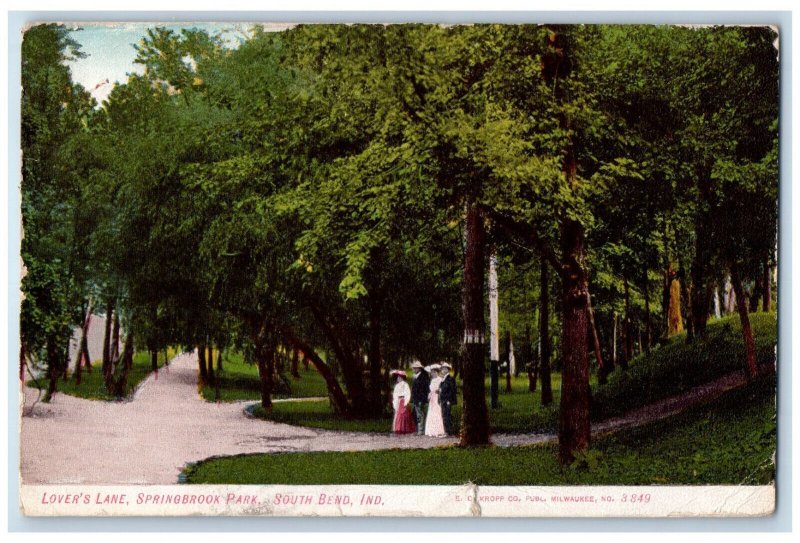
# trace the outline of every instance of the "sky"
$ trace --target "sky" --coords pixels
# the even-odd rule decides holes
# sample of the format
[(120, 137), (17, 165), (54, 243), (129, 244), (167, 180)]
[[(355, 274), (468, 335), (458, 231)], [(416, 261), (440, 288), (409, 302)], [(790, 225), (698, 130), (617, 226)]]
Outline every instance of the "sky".
[[(74, 27), (70, 35), (81, 45), (82, 51), (87, 54), (86, 58), (68, 62), (73, 80), (88, 90), (99, 104), (106, 99), (115, 83), (125, 83), (128, 73), (142, 73), (143, 67), (134, 63), (136, 53), (133, 46), (146, 35), (146, 30), (157, 25), (153, 23), (125, 23), (93, 24), (89, 23)], [(207, 23), (167, 24), (162, 26), (177, 31), (183, 28), (195, 28), (215, 33), (221, 33), (228, 43), (233, 46), (246, 35), (251, 23)], [(266, 25), (268, 29), (281, 30), (291, 25), (284, 24)]]

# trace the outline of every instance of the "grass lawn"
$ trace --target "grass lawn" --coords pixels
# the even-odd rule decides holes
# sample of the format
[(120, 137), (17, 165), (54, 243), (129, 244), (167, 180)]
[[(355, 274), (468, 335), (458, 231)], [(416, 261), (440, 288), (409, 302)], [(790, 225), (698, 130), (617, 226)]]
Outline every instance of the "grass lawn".
[(423, 450), (386, 450), (382, 451), (260, 454), (213, 458), (185, 468), (184, 473), (189, 484), (439, 484), (458, 485), (470, 481), (484, 485), (673, 485), (769, 484), (775, 477), (772, 457), (776, 444), (774, 378), (772, 374), (758, 379), (746, 387), (726, 394), (710, 404), (661, 421), (596, 439), (591, 450), (570, 467), (561, 467), (556, 460), (556, 444), (504, 448), (496, 447), (474, 448), (445, 447)]
[[(256, 365), (247, 363), (241, 353), (229, 351), (223, 354), (223, 372), (220, 378), (220, 401), (260, 400), (258, 369)], [(311, 365), (307, 371), (300, 363), (299, 373), (301, 377), (297, 379), (288, 376), (288, 386), (291, 394), (281, 393), (272, 394), (274, 398), (299, 397), (328, 397), (327, 389), (324, 379)], [(215, 401), (216, 397), (214, 386), (208, 385), (202, 389), (202, 395), (206, 400)], [(214, 357), (216, 369), (216, 360), (217, 352), (215, 351)]]
[[(602, 420), (677, 394), (744, 367), (744, 350), (738, 315), (734, 314), (708, 323), (708, 339), (687, 345), (685, 334), (678, 335), (668, 344), (653, 350), (651, 354), (634, 359), (625, 373), (619, 369), (610, 375), (606, 385), (598, 385), (595, 375), (591, 376), (593, 420)], [(505, 378), (501, 376), (500, 389), (500, 408), (490, 411), (490, 423), (494, 433), (521, 433), (551, 431), (557, 427), (561, 382), (560, 373), (552, 373), (554, 403), (545, 408), (540, 405), (540, 389), (534, 395), (528, 391), (527, 375), (512, 380), (512, 393), (505, 393)], [(276, 403), (268, 415), (259, 405), (253, 409), (253, 414), (261, 418), (296, 425), (329, 429), (372, 432), (389, 432), (391, 428), (391, 416), (366, 420), (347, 420), (333, 413), (328, 400), (316, 402), (288, 403)], [(759, 364), (768, 364), (774, 360), (777, 329), (776, 313), (757, 313), (750, 316), (756, 343)], [(452, 410), (456, 428), (460, 423), (461, 405)]]
[[(114, 400), (118, 399), (107, 391), (104, 384), (101, 367), (102, 361), (93, 361), (91, 374), (83, 367), (81, 378), (81, 384), (77, 386), (74, 376), (71, 371), (68, 381), (58, 380), (58, 392), (82, 398), (97, 400)], [(132, 367), (129, 373), (126, 391), (126, 396), (132, 393), (137, 386), (151, 373), (151, 361), (149, 352), (138, 352), (134, 354)], [(46, 389), (48, 385), (48, 379), (44, 376), (38, 379), (39, 387)], [(158, 364), (161, 368), (165, 362), (164, 351), (159, 351), (158, 356)], [(178, 353), (170, 347), (167, 356), (169, 360)], [(33, 387), (37, 386), (36, 381), (30, 380), (27, 385)], [(73, 363), (70, 368), (74, 367)]]

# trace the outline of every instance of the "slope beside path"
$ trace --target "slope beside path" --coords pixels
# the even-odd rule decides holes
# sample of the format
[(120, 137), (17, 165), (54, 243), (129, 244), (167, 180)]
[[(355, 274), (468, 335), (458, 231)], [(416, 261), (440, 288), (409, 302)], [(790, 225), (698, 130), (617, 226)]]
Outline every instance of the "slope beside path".
[[(50, 404), (36, 403), (38, 390), (25, 387), (20, 439), (21, 475), (24, 484), (175, 484), (184, 465), (211, 457), (249, 453), (369, 450), (399, 448), (428, 448), (456, 443), (456, 439), (367, 433), (342, 432), (301, 427), (249, 418), (243, 413), (243, 406), (250, 402), (214, 403), (203, 400), (197, 392), (196, 354), (185, 353), (173, 359), (169, 366), (144, 380), (131, 399), (123, 402), (93, 401), (58, 393)], [(592, 425), (593, 435), (660, 419), (705, 402), (747, 382), (743, 373), (734, 373), (689, 391), (685, 394), (646, 406), (620, 417)], [(502, 446), (542, 443), (556, 439), (553, 433), (538, 434), (498, 434), (493, 437), (494, 444)]]

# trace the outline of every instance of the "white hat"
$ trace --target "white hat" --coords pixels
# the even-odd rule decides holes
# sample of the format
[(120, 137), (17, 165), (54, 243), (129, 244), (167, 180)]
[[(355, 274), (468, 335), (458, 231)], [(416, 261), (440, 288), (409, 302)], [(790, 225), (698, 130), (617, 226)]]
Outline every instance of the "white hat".
[(452, 369), (452, 366), (448, 363), (447, 362), (443, 362), (441, 365), (442, 368), (445, 368)]
[(417, 360), (416, 360), (412, 363), (411, 367), (412, 369), (417, 368), (424, 368), (424, 366)]
[(427, 367), (426, 368), (427, 371), (438, 370), (442, 367), (441, 366), (440, 364), (433, 364)]

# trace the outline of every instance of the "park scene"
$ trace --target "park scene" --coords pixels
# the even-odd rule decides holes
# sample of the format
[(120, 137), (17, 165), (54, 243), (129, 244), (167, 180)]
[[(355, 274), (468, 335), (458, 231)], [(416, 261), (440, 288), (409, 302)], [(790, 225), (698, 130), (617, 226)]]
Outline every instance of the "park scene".
[(768, 485), (775, 480), (777, 362), (779, 42), (776, 30), (765, 26), (320, 24), (298, 25), (236, 24), (33, 25), (22, 36), (21, 140), (20, 467), (22, 483), (43, 484), (703, 485)]

